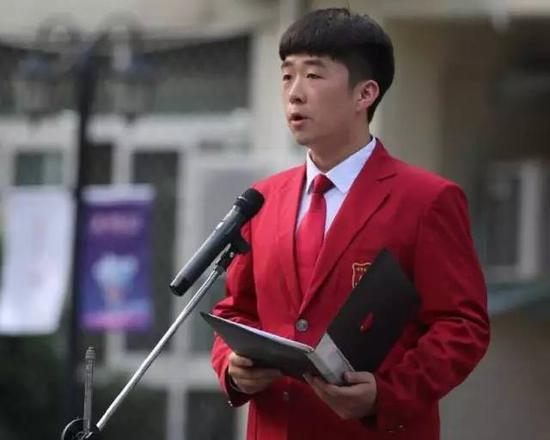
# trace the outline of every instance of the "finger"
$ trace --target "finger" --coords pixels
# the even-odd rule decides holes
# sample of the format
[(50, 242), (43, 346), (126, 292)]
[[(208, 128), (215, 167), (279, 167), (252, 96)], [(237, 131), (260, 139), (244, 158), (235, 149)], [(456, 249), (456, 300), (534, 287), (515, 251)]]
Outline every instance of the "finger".
[(346, 386), (339, 386), (325, 382), (325, 381), (318, 377), (314, 377), (312, 380), (313, 385), (318, 389), (323, 392), (324, 395), (336, 397), (343, 395), (345, 388), (350, 388)]
[(333, 401), (341, 399), (357, 398), (370, 390), (374, 386), (370, 383), (362, 383), (351, 385), (347, 385), (339, 386), (327, 383), (315, 377), (312, 381), (312, 386), (322, 395), (327, 399)]
[(239, 386), (243, 385), (244, 387), (251, 388), (263, 388), (270, 384), (273, 381), (269, 379), (252, 379), (242, 378), (244, 379), (239, 379), (238, 382)]
[(237, 355), (236, 353), (232, 352), (229, 357), (229, 363), (236, 366), (243, 367), (252, 367), (254, 362), (250, 359), (242, 356)]
[(240, 392), (247, 394), (254, 394), (259, 391), (260, 391), (260, 388), (254, 383), (248, 383), (244, 381), (235, 381), (235, 384)]
[(344, 377), (345, 381), (349, 384), (372, 383), (376, 381), (373, 374), (369, 372), (345, 372)]
[(261, 380), (244, 379), (240, 380), (234, 380), (239, 389), (247, 394), (254, 394), (267, 388), (274, 380)]
[(235, 379), (254, 381), (272, 381), (278, 379), (280, 376), (280, 374), (256, 374), (256, 372), (237, 372), (237, 373), (230, 375)]
[(234, 367), (229, 367), (229, 374), (234, 378), (239, 378), (253, 380), (272, 380), (277, 378), (281, 376), (281, 371), (273, 369), (248, 368)]
[(307, 382), (311, 387), (314, 392), (319, 398), (328, 403), (329, 398), (323, 390), (324, 389), (320, 388), (316, 382), (313, 377), (309, 376), (305, 379)]
[(281, 371), (276, 369), (254, 369), (255, 373), (256, 371), (258, 375), (258, 377), (263, 377), (271, 379), (275, 379), (281, 377), (282, 375)]
[(320, 389), (325, 389), (326, 385), (328, 385), (325, 381), (318, 377), (314, 376), (312, 376), (311, 379), (311, 383), (316, 387)]
[(327, 402), (333, 398), (333, 394), (331, 390), (332, 385), (328, 384), (319, 378), (310, 376), (308, 382), (313, 389), (320, 398)]

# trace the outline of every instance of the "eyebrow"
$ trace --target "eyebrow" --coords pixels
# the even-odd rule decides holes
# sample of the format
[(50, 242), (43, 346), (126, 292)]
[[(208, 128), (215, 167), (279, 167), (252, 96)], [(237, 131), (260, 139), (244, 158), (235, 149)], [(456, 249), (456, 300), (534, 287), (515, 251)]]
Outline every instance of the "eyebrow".
[[(303, 61), (303, 63), (307, 66), (312, 66), (324, 68), (326, 67), (326, 65), (321, 59), (315, 58), (309, 58)], [(285, 60), (281, 65), (281, 69), (294, 66), (295, 63), (291, 61), (287, 60)]]

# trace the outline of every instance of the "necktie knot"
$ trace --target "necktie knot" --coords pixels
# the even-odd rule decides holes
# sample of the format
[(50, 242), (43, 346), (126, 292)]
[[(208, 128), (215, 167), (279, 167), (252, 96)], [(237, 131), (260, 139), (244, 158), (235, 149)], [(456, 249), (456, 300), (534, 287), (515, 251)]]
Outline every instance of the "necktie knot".
[(317, 194), (323, 194), (331, 188), (333, 187), (333, 183), (329, 178), (322, 174), (319, 174), (314, 178), (312, 188), (312, 193)]

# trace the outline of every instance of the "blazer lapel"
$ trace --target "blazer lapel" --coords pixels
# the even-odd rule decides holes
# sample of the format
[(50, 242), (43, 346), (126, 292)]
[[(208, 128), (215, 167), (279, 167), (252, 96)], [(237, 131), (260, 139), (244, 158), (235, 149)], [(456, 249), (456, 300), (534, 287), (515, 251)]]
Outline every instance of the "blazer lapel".
[(296, 312), (299, 310), (302, 297), (297, 271), (297, 267), (294, 249), (295, 229), (296, 220), (301, 199), (303, 183), (305, 178), (305, 166), (301, 166), (281, 188), (278, 195), (278, 224), (277, 228), (278, 234), (278, 242), (280, 246), (280, 252), (278, 252), (280, 262), (287, 287), (287, 294), (290, 300), (290, 304)]
[(391, 190), (391, 184), (385, 179), (395, 174), (393, 160), (378, 140), (377, 146), (354, 182), (328, 231), (320, 254), (316, 264), (311, 285), (306, 294), (300, 308), (300, 313), (305, 309), (353, 239), (360, 230), (380, 207), (389, 195)]

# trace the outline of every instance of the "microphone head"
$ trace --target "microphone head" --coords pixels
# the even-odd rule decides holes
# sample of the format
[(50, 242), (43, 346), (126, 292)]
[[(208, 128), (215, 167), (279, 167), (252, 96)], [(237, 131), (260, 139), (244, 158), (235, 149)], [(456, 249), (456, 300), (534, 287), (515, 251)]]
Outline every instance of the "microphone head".
[(259, 211), (262, 206), (264, 202), (264, 197), (260, 192), (253, 188), (249, 188), (241, 195), (236, 199), (235, 204), (241, 211), (248, 221)]
[(253, 188), (249, 188), (241, 195), (236, 200), (234, 206), (238, 208), (238, 211), (231, 210), (227, 216), (228, 224), (220, 223), (211, 235), (204, 243), (191, 259), (180, 271), (170, 285), (170, 287), (175, 294), (179, 296), (183, 295), (193, 284), (217, 255), (230, 243), (236, 242), (239, 237), (239, 230), (241, 226), (252, 218), (260, 209), (264, 202), (264, 197), (260, 192)]

